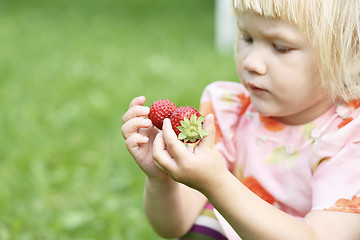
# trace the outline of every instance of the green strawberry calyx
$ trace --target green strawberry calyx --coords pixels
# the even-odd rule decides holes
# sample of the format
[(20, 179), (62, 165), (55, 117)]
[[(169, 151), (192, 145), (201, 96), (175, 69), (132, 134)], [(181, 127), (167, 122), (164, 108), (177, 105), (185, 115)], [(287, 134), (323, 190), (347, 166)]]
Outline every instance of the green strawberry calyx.
[(193, 143), (201, 139), (202, 139), (209, 134), (202, 128), (202, 122), (204, 121), (205, 117), (206, 116), (202, 116), (198, 117), (194, 113), (189, 119), (185, 117), (183, 121), (180, 122), (181, 126), (176, 127), (180, 130), (180, 134), (179, 134), (177, 139), (182, 140), (186, 143), (187, 142), (191, 142)]

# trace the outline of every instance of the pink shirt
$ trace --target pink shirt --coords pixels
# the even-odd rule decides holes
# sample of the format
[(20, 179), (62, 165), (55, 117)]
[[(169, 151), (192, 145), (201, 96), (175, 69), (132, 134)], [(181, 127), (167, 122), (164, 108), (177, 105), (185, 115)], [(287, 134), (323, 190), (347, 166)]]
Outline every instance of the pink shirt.
[[(335, 105), (324, 114), (311, 122), (302, 125), (292, 126), (282, 124), (270, 118), (259, 115), (252, 106), (248, 92), (240, 83), (228, 82), (216, 82), (211, 84), (205, 89), (201, 101), (200, 110), (202, 114), (215, 113), (217, 134), (216, 139), (217, 148), (224, 158), (228, 167), (237, 178), (241, 181), (251, 190), (266, 201), (287, 213), (301, 219), (311, 210), (327, 210), (360, 213), (360, 104), (356, 102), (347, 104)], [(221, 215), (215, 211), (217, 217), (225, 233), (229, 239), (240, 239)]]

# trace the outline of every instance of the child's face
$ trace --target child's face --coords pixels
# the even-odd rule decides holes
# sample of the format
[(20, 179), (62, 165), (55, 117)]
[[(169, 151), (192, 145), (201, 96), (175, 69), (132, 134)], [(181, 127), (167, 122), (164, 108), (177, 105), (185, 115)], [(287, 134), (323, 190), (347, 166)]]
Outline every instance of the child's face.
[(279, 20), (273, 19), (267, 19), (261, 16), (251, 13), (246, 13), (239, 17), (238, 22), (240, 33), (237, 58), (237, 70), (241, 81), (250, 93), (252, 103), (255, 108), (261, 115), (273, 117), (286, 124), (300, 124), (305, 123), (314, 119), (329, 109), (331, 105), (326, 88), (321, 83), (320, 75), (315, 60), (313, 52), (314, 50), (308, 38), (293, 24)]

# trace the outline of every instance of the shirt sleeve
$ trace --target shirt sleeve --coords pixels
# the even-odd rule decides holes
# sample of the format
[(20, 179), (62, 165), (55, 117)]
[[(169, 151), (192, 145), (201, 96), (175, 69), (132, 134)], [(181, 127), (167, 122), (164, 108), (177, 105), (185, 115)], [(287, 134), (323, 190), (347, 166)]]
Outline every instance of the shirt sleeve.
[(206, 87), (201, 98), (200, 109), (201, 115), (206, 115), (210, 113), (214, 114), (215, 118), (215, 122), (216, 134), (215, 138), (216, 148), (223, 157), (229, 170), (233, 171), (235, 163), (236, 150), (234, 143), (234, 135), (236, 127), (240, 117), (244, 113), (250, 102), (250, 98), (244, 87), (240, 83), (232, 82), (219, 81), (211, 84)]
[(317, 153), (320, 159), (315, 165), (311, 184), (313, 197), (312, 210), (325, 210), (345, 212), (360, 213), (360, 135), (359, 131), (360, 127), (360, 118), (358, 117), (346, 126), (330, 136), (325, 136), (324, 140), (319, 143), (317, 147)]

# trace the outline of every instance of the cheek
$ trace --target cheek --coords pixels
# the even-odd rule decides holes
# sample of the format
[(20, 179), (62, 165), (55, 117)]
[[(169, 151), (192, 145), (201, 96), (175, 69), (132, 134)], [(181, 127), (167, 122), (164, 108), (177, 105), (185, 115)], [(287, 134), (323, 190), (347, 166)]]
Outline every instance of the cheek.
[(317, 99), (323, 95), (323, 88), (318, 85), (313, 83), (316, 82), (316, 78), (314, 79), (311, 75), (303, 74), (305, 75), (295, 77), (288, 74), (288, 81), (284, 80), (284, 84), (279, 84), (274, 87), (278, 90), (276, 95), (279, 101), (295, 106), (302, 105), (306, 105), (311, 102), (315, 99)]
[(300, 55), (298, 59), (303, 59), (303, 61), (296, 60), (293, 59), (286, 62), (280, 62), (277, 66), (272, 69), (275, 72), (276, 76), (274, 79), (280, 79), (276, 83), (276, 87), (282, 89), (292, 92), (302, 90), (299, 92), (305, 92), (315, 90), (320, 87), (320, 75), (315, 63), (313, 63), (312, 59), (304, 58), (305, 57)]
[(236, 70), (238, 75), (241, 81), (242, 77), (243, 71), (243, 66), (242, 68), (244, 58), (240, 52), (238, 52), (236, 56)]

